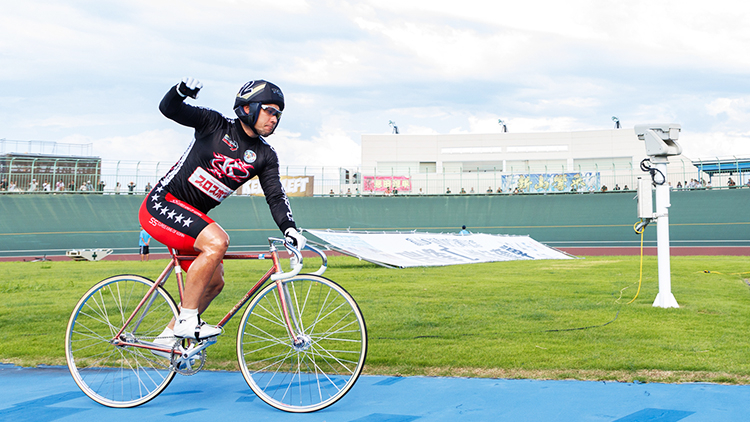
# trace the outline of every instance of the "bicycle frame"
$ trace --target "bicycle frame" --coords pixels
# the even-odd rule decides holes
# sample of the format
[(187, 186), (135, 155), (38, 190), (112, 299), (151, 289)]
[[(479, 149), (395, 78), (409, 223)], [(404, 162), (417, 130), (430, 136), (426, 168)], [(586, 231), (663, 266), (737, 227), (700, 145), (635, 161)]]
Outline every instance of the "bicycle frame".
[[(217, 327), (223, 327), (270, 279), (278, 284), (279, 298), (290, 338), (295, 345), (301, 341), (296, 334), (298, 324), (295, 316), (288, 302), (288, 293), (282, 281), (298, 274), (302, 267), (302, 256), (301, 252), (281, 239), (275, 238), (269, 238), (270, 254), (273, 264), (271, 268), (259, 279), (237, 304), (233, 306), (217, 325)], [(112, 339), (112, 344), (116, 346), (129, 346), (170, 353), (172, 349), (124, 340), (122, 336), (126, 329), (145, 305), (145, 310), (141, 314), (142, 319), (156, 297), (154, 293), (159, 286), (163, 286), (174, 269), (181, 301), (184, 293), (184, 275), (179, 262), (183, 261), (194, 260), (197, 256), (189, 255), (178, 255), (175, 250), (170, 249), (171, 260), (166, 267), (132, 312), (129, 317)], [(296, 259), (297, 263), (291, 271), (283, 273), (275, 243), (283, 243)], [(225, 254), (224, 260), (245, 259), (266, 259), (266, 253), (257, 254)], [(306, 248), (316, 253), (323, 259), (323, 263), (319, 269), (311, 274), (322, 275), (327, 268), (327, 259), (324, 253), (316, 248), (308, 245)], [(142, 320), (137, 319), (131, 331), (136, 331)], [(197, 353), (205, 347), (195, 350), (191, 355)]]

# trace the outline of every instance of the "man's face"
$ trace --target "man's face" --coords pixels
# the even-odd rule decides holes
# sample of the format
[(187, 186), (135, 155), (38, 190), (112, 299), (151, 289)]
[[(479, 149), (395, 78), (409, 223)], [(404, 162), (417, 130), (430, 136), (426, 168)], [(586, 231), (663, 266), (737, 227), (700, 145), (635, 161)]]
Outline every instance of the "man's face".
[[(278, 118), (270, 109), (280, 110), (278, 106), (274, 104), (264, 104), (259, 112), (257, 120), (254, 128), (257, 133), (262, 136), (269, 136), (275, 129), (278, 122)], [(249, 114), (249, 106), (245, 105), (245, 112)]]

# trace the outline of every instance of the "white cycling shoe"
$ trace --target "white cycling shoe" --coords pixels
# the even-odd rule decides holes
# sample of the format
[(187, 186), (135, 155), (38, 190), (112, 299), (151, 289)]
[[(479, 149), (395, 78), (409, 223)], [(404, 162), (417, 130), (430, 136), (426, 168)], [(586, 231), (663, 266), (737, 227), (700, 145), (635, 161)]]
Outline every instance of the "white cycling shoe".
[(200, 340), (219, 335), (223, 332), (221, 328), (208, 324), (200, 320), (198, 316), (193, 316), (185, 317), (179, 316), (174, 327), (174, 336), (181, 338), (186, 338)]

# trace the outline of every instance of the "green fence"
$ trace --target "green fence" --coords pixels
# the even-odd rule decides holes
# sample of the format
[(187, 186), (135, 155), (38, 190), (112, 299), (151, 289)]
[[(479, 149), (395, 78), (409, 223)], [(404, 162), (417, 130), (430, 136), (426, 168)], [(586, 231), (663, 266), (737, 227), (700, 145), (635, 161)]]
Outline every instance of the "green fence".
[[(379, 197), (308, 197), (290, 198), (299, 226), (312, 229), (392, 230), (413, 230), (435, 232), (457, 232), (464, 223), (473, 232), (526, 235), (555, 247), (576, 247), (637, 246), (640, 241), (631, 228), (637, 220), (635, 192), (541, 195), (474, 195)], [(85, 248), (114, 248), (116, 253), (136, 253), (138, 237), (137, 212), (144, 195), (91, 195), (59, 194), (55, 195), (0, 195), (0, 256), (64, 255), (67, 250)], [(673, 191), (670, 212), (670, 234), (672, 246), (750, 246), (750, 218), (747, 214), (750, 197), (750, 189)], [(261, 250), (267, 247), (267, 236), (280, 236), (263, 197), (232, 197), (209, 214), (229, 232), (232, 250)], [(649, 227), (646, 232), (646, 245), (655, 245), (656, 228)], [(152, 246), (153, 253), (167, 250), (157, 244)]]

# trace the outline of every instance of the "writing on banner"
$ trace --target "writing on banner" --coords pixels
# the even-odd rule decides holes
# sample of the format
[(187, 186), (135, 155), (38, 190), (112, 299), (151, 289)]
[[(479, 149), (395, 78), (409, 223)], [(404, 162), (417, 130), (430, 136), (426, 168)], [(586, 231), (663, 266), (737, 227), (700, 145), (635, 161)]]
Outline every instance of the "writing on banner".
[[(281, 182), (286, 192), (287, 196), (313, 196), (314, 182), (314, 176), (281, 176)], [(258, 178), (256, 177), (244, 184), (243, 186), (242, 194), (257, 196), (263, 196), (264, 194)]]
[(379, 192), (392, 191), (396, 190), (400, 192), (412, 192), (410, 177), (404, 176), (366, 176), (362, 179), (364, 183), (363, 188), (365, 192)]

